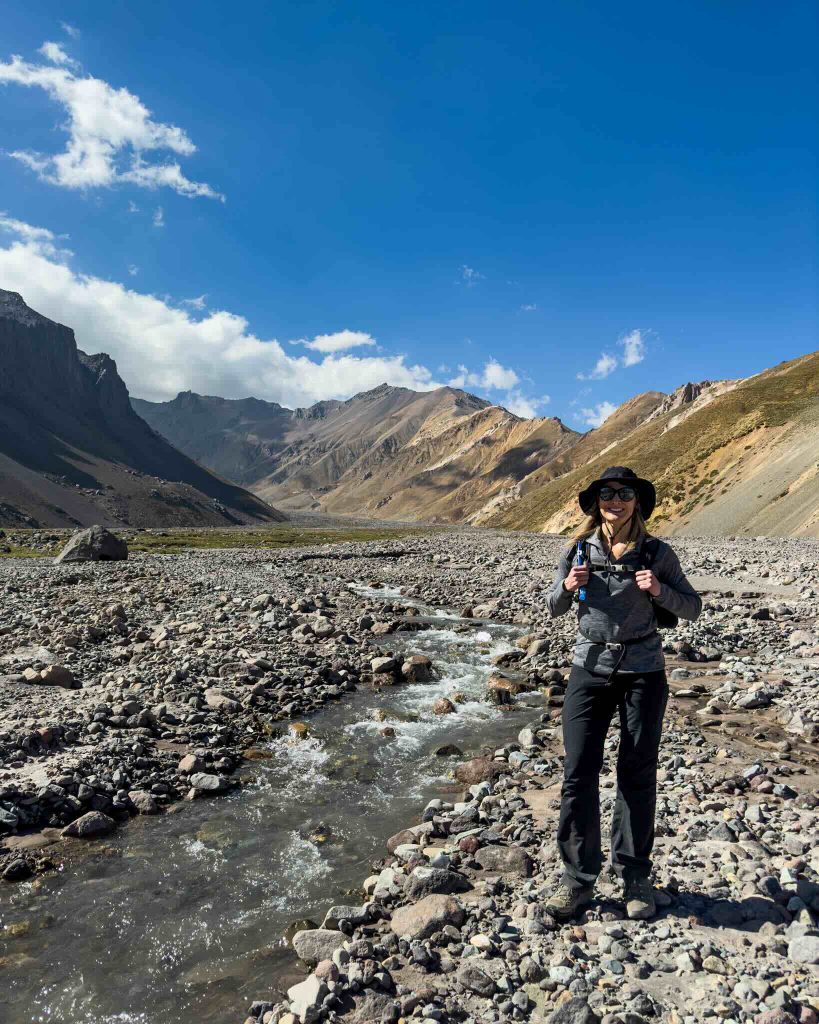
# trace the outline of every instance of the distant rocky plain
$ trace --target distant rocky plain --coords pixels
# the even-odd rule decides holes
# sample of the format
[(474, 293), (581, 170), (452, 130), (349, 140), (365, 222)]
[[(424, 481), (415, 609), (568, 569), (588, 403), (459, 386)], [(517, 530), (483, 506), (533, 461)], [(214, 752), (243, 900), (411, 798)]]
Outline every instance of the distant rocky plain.
[[(594, 904), (574, 923), (559, 925), (542, 910), (545, 896), (560, 875), (554, 842), (561, 778), (560, 716), (575, 628), (574, 615), (550, 619), (544, 600), (564, 538), (453, 527), (380, 540), (288, 549), (190, 550), (175, 554), (132, 553), (128, 560), (55, 564), (51, 558), (0, 559), (0, 910), (11, 892), (102, 851), (106, 837), (138, 815), (163, 815), (177, 801), (213, 799), (242, 787), (242, 764), (259, 754), (273, 729), (289, 726), (297, 743), (315, 711), (358, 690), (423, 685), (436, 674), (436, 665), (413, 653), (413, 640), (427, 625), (412, 604), (453, 608), (464, 631), (491, 620), (520, 630), (515, 649), (499, 655), (485, 695), (498, 708), (515, 707), (522, 694), (543, 693), (527, 728), (515, 727), (501, 748), (443, 751), (459, 789), (451, 800), (436, 799), (392, 837), (350, 906), (334, 907), (293, 938), (305, 979), (280, 989), (275, 977), (252, 1005), (236, 1005), (236, 1022), (400, 1021), (640, 1024), (644, 1021), (815, 1024), (819, 1007), (819, 619), (819, 542), (804, 539), (675, 537), (673, 544), (705, 603), (702, 617), (664, 634), (671, 692), (660, 759), (655, 881), (660, 912), (651, 922), (628, 921), (617, 885), (604, 875)], [(604, 823), (612, 807), (617, 737), (612, 728), (602, 782)], [(456, 682), (447, 698), (431, 699), (428, 714), (459, 715)], [(0, 963), (14, 961), (14, 935), (0, 933)], [(363, 596), (349, 584), (369, 584)]]

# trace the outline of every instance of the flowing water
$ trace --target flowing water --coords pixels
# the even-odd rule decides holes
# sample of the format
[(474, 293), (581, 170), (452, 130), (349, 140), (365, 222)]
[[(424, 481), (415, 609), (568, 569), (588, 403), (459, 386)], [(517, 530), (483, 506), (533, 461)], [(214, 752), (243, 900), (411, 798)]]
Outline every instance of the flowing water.
[[(433, 682), (360, 690), (312, 716), (306, 740), (284, 735), (269, 744), (270, 757), (242, 771), (253, 783), (227, 797), (179, 804), (166, 816), (136, 819), (103, 846), (89, 846), (89, 855), (64, 874), (3, 888), (0, 901), (0, 1020), (9, 1024), (219, 1024), (240, 1020), (252, 998), (274, 998), (302, 975), (284, 934), (293, 922), (309, 918), (320, 924), (324, 912), (335, 903), (361, 903), (360, 885), (390, 835), (416, 821), (425, 801), (453, 787), (445, 775), (453, 762), (433, 754), (442, 743), (455, 743), (468, 755), (484, 745), (502, 746), (536, 715), (539, 694), (510, 711), (500, 712), (484, 701), (492, 656), (507, 650), (520, 629), (459, 619), (450, 613), (420, 609), (433, 623), (432, 629), (388, 638), (406, 653), (428, 653), (441, 678)], [(438, 717), (430, 712), (435, 698), (460, 691), (468, 698), (454, 714)], [(356, 592), (384, 599), (398, 599), (398, 591), (355, 587)], [(379, 734), (386, 724), (396, 729), (394, 738)]]

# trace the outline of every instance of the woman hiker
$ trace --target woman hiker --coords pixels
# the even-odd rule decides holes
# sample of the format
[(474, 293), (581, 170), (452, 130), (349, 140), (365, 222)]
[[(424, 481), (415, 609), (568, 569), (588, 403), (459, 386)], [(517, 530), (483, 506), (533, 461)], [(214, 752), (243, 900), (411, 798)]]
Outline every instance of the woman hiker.
[[(580, 507), (587, 517), (571, 548), (564, 553), (546, 603), (553, 618), (569, 612), (577, 596), (578, 634), (562, 712), (564, 774), (557, 842), (564, 867), (562, 880), (544, 907), (556, 919), (568, 919), (592, 900), (594, 885), (602, 866), (600, 825), (599, 780), (607, 731), (615, 711), (620, 715), (620, 740), (617, 764), (617, 786), (611, 830), (611, 864), (623, 882), (628, 918), (646, 919), (657, 910), (650, 878), (656, 799), (656, 769), (668, 689), (658, 624), (674, 624), (674, 616), (694, 621), (701, 612), (702, 600), (686, 579), (676, 555), (667, 543), (649, 537), (646, 525), (656, 503), (655, 486), (626, 467), (610, 467), (578, 495)], [(576, 564), (579, 544), (588, 564)]]

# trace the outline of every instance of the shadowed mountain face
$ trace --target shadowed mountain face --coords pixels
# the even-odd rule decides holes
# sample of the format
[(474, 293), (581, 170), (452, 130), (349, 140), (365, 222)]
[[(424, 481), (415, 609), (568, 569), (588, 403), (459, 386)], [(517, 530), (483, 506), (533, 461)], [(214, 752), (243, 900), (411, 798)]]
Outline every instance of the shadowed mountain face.
[(258, 399), (232, 400), (182, 393), (166, 404), (133, 400), (134, 409), (170, 441), (215, 470), (242, 483), (278, 506), (389, 518), (458, 521), (475, 519), (486, 504), (517, 484), (550, 457), (572, 445), (580, 436), (555, 418), (524, 420), (465, 391), (446, 387), (423, 393), (385, 384), (345, 401), (320, 402), (309, 408), (292, 411)]
[(0, 289), (0, 460), (0, 524), (15, 525), (196, 525), (275, 521), (285, 518), (251, 493), (214, 475), (160, 437), (131, 408), (127, 389), (112, 359), (104, 354), (89, 356), (77, 349), (73, 331), (32, 311), (18, 294)]

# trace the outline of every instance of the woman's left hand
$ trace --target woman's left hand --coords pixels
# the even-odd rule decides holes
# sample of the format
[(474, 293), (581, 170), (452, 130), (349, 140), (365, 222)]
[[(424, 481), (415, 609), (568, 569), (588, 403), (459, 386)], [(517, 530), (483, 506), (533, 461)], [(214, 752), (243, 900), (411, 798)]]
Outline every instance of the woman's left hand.
[(660, 581), (658, 580), (650, 569), (643, 569), (636, 572), (635, 577), (638, 588), (643, 591), (647, 591), (653, 597), (658, 597), (661, 591)]

